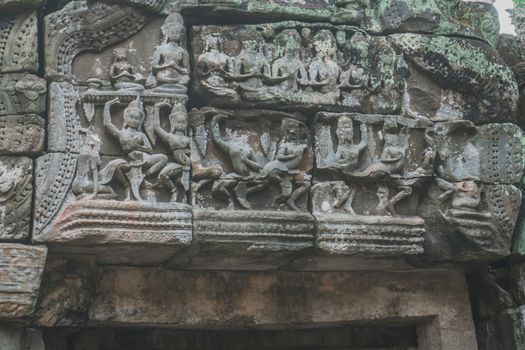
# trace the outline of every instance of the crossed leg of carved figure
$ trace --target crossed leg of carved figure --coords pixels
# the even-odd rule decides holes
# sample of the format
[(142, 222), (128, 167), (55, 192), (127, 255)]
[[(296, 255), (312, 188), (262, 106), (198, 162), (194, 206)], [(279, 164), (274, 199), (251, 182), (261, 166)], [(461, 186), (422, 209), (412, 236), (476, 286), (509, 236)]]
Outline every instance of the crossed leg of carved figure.
[(297, 201), (298, 199), (309, 191), (311, 187), (311, 185), (309, 181), (297, 181), (296, 183), (298, 186), (289, 196), (286, 202), (287, 206), (291, 209), (297, 211), (301, 211), (299, 207), (297, 205)]
[(171, 202), (176, 202), (178, 197), (178, 188), (181, 184), (181, 180), (183, 175), (183, 168), (180, 164), (170, 163), (165, 166), (160, 172), (158, 177), (160, 182), (167, 187), (171, 194)]
[(155, 154), (151, 155), (148, 155), (144, 160), (144, 169), (146, 169), (145, 174), (145, 176), (150, 176), (158, 173), (166, 166), (168, 162), (168, 158), (166, 155), (162, 154)]
[(116, 180), (124, 189), (124, 201), (132, 200), (131, 199), (131, 185), (129, 180), (125, 173), (128, 173), (131, 169), (131, 165), (130, 167), (129, 163), (119, 164), (115, 169), (114, 176)]
[(347, 186), (341, 187), (335, 187), (335, 200), (333, 206), (336, 210), (341, 207), (347, 212), (352, 215), (356, 215), (352, 205), (357, 189), (352, 186)]
[(387, 205), (387, 209), (390, 214), (394, 216), (397, 215), (395, 208), (396, 204), (413, 193), (413, 190), (411, 186), (407, 185), (401, 185), (396, 188), (399, 190), (392, 198), (388, 200)]
[(226, 209), (231, 210), (235, 209), (235, 198), (233, 194), (231, 193), (232, 187), (233, 187), (237, 184), (237, 180), (225, 179), (218, 179), (214, 181), (212, 188), (212, 193), (219, 193), (225, 195), (228, 201), (228, 204)]

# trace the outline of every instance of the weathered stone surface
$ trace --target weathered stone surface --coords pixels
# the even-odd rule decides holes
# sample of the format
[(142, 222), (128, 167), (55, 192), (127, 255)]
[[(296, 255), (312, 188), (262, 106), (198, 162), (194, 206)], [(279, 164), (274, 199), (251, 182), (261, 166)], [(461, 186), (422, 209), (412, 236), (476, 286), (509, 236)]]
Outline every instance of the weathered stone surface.
[(499, 124), (491, 124), (475, 127), (472, 123), (465, 121), (454, 121), (443, 123), (436, 123), (434, 127), (435, 139), (439, 146), (437, 149), (439, 158), (437, 173), (443, 178), (449, 181), (462, 181), (470, 179), (475, 179), (487, 183), (519, 183), (522, 179), (525, 166), (525, 135), (517, 125), (507, 123)]
[(70, 80), (72, 76), (71, 68), (74, 58), (81, 52), (88, 50), (99, 50), (116, 43), (139, 31), (145, 25), (147, 18), (139, 9), (117, 5), (110, 5), (100, 2), (72, 1), (65, 6), (61, 10), (48, 15), (45, 19), (45, 52), (46, 74), (49, 78), (61, 80)]
[(0, 75), (0, 115), (29, 114), (36, 114), (43, 115), (45, 108), (45, 102), (46, 84), (45, 80), (34, 75), (26, 73), (11, 73)]
[(459, 92), (462, 97), (456, 113), (459, 117), (454, 119), (465, 119), (470, 120), (477, 124), (491, 122), (514, 122), (516, 118), (517, 103), (519, 95), (517, 83), (510, 69), (499, 56), (495, 50), (488, 45), (476, 40), (438, 36), (431, 36), (416, 34), (395, 34), (389, 36), (389, 41), (397, 48), (403, 52), (407, 60), (423, 71), (443, 88)]
[(42, 331), (37, 329), (17, 327), (13, 326), (0, 326), (0, 348), (3, 350), (45, 350), (44, 343), (42, 337)]
[(22, 157), (18, 157), (0, 156), (0, 240), (20, 240), (27, 239), (29, 235), (31, 217), (33, 168), (31, 159)]
[(0, 17), (0, 73), (24, 71), (36, 72), (38, 70), (37, 33), (37, 15), (35, 11), (31, 11), (15, 15), (4, 15)]
[(135, 6), (143, 8), (145, 10), (156, 12), (160, 11), (167, 0), (103, 0), (103, 1), (111, 4), (114, 3), (125, 5)]
[(99, 269), (96, 264), (96, 257), (87, 255), (77, 256), (63, 256), (51, 253), (47, 259), (40, 289), (39, 296), (34, 317), (35, 323), (40, 327), (54, 327), (81, 326), (86, 320), (86, 314), (90, 305), (98, 277)]
[(513, 295), (518, 305), (525, 305), (525, 263), (516, 261), (510, 268), (510, 284)]
[(36, 303), (42, 274), (47, 253), (46, 247), (42, 246), (30, 246), (18, 244), (10, 244), (4, 243), (0, 245), (0, 307), (0, 317), (5, 318), (18, 318), (30, 316), (33, 312)]
[(182, 10), (184, 14), (200, 17), (218, 19), (226, 21), (230, 18), (256, 19), (259, 20), (263, 19), (270, 20), (289, 19), (328, 22), (332, 15), (332, 7), (335, 1), (333, 0), (306, 0), (298, 2), (283, 0), (263, 0), (259, 1), (239, 0), (224, 0), (219, 2), (214, 0), (167, 0), (165, 6), (165, 11), (175, 10), (177, 11)]
[(8, 155), (35, 155), (42, 152), (44, 143), (45, 125), (44, 119), (36, 115), (12, 115), (8, 116), (0, 116), (0, 153)]
[(509, 309), (499, 314), (492, 319), (486, 321), (479, 324), (477, 329), (479, 342), (479, 350), (493, 350), (522, 349), (525, 345), (525, 325), (524, 306), (513, 309)]
[[(271, 273), (241, 272), (190, 272), (118, 267), (109, 267), (104, 269), (96, 290), (96, 295), (89, 312), (89, 319), (102, 325), (159, 325), (176, 327), (221, 328), (285, 327), (290, 323), (308, 326), (357, 320), (404, 322), (415, 322), (419, 327), (419, 346), (428, 349), (475, 349), (476, 345), (466, 287), (462, 276), (452, 273), (441, 272), (407, 273), (326, 273), (319, 274), (277, 272)], [(150, 297), (153, 293), (157, 296), (154, 300)]]
[(493, 185), (484, 184), (471, 180), (452, 183), (438, 178), (431, 183), (419, 206), (419, 212), (425, 221), (426, 232), (425, 237), (425, 259), (432, 261), (488, 261), (509, 255), (511, 246), (514, 229), (518, 215), (522, 196), (520, 190), (514, 186), (497, 184)]

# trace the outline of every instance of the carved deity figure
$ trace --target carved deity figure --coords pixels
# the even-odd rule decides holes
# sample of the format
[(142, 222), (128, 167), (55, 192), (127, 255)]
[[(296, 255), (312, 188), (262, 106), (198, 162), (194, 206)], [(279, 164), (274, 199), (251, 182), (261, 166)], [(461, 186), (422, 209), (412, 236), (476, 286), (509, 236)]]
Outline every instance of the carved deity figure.
[(338, 94), (337, 81), (339, 76), (340, 70), (339, 66), (336, 61), (337, 47), (336, 41), (334, 35), (328, 30), (321, 30), (314, 36), (313, 43), (314, 49), (316, 54), (308, 66), (308, 82), (305, 84), (325, 94), (331, 93), (334, 94)]
[(138, 90), (143, 89), (142, 85), (144, 81), (143, 77), (138, 73), (136, 73), (134, 67), (128, 62), (127, 57), (127, 50), (124, 48), (115, 48), (113, 51), (113, 59), (112, 63), (110, 67), (110, 81), (114, 88), (119, 90), (126, 89)]
[(152, 72), (147, 83), (147, 87), (158, 87), (175, 92), (186, 93), (187, 89), (186, 86), (189, 82), (189, 55), (185, 48), (181, 48), (181, 38), (184, 30), (183, 17), (178, 13), (172, 13), (166, 19), (164, 24), (161, 28), (162, 36), (162, 43), (157, 48), (154, 54), (152, 64)]
[(231, 66), (233, 65), (231, 57), (222, 52), (221, 43), (221, 38), (217, 35), (212, 34), (205, 37), (205, 52), (198, 56), (196, 63), (196, 71), (204, 79), (200, 79), (200, 84), (209, 92), (217, 96), (227, 98), (231, 100), (238, 100), (237, 92), (229, 87), (223, 76), (229, 74)]
[[(117, 139), (123, 151), (130, 160), (129, 165), (131, 169), (126, 175), (130, 178), (131, 188), (136, 199), (141, 200), (139, 189), (145, 177), (148, 177), (159, 173), (162, 168), (166, 165), (168, 160), (166, 155), (160, 154), (152, 154), (152, 147), (145, 133), (141, 131), (144, 118), (144, 113), (139, 96), (137, 99), (131, 102), (125, 109), (123, 113), (123, 125), (120, 130), (112, 123), (111, 106), (120, 103), (117, 98), (107, 102), (104, 108), (104, 116), (103, 123), (106, 130), (110, 135)], [(127, 188), (126, 195), (126, 199), (130, 199), (129, 187)]]
[(190, 159), (191, 154), (189, 146), (190, 144), (190, 139), (187, 134), (188, 122), (187, 114), (184, 106), (178, 105), (174, 106), (169, 116), (170, 124), (170, 132), (165, 131), (160, 124), (160, 108), (166, 105), (163, 103), (157, 103), (155, 106), (155, 131), (163, 142), (168, 145), (173, 157), (174, 161), (167, 164), (159, 173), (159, 180), (170, 190), (172, 203), (177, 201), (179, 185), (183, 190), (184, 194), (189, 190), (189, 183)]
[(79, 152), (77, 164), (77, 171), (76, 176), (72, 184), (72, 190), (78, 199), (113, 199), (117, 197), (117, 194), (109, 184), (115, 179), (120, 184), (126, 188), (129, 184), (125, 174), (130, 168), (126, 161), (121, 159), (116, 159), (109, 162), (104, 168), (100, 169), (101, 162), (100, 153), (100, 148), (102, 144), (99, 136), (90, 128), (79, 130), (83, 135), (83, 142)]
[(361, 175), (364, 176), (381, 177), (385, 175), (392, 175), (400, 172), (402, 169), (406, 161), (406, 153), (408, 146), (408, 127), (399, 128), (395, 120), (385, 119), (383, 126), (381, 136), (384, 142), (384, 145), (378, 162), (370, 165)]
[[(338, 140), (338, 145), (333, 162), (329, 167), (340, 172), (344, 175), (352, 175), (356, 170), (358, 166), (359, 158), (362, 152), (368, 145), (368, 132), (366, 124), (361, 123), (361, 141), (357, 144), (354, 143), (354, 137), (353, 122), (351, 118), (345, 117), (339, 118), (336, 131)], [(356, 189), (347, 185), (346, 188), (340, 188), (340, 185), (335, 191), (336, 200), (333, 207), (337, 208), (345, 204), (344, 209), (351, 214), (356, 215), (352, 208), (352, 204)]]
[(275, 39), (277, 47), (277, 54), (278, 58), (272, 63), (272, 82), (277, 83), (279, 88), (285, 91), (295, 92), (298, 91), (299, 81), (304, 85), (308, 77), (306, 70), (300, 57), (301, 43), (301, 38), (296, 29), (286, 29), (277, 35)]
[(351, 37), (349, 45), (352, 49), (352, 55), (349, 60), (345, 65), (346, 68), (340, 72), (339, 81), (339, 89), (349, 91), (356, 89), (363, 89), (368, 87), (369, 81), (369, 74), (366, 73), (369, 69), (366, 63), (369, 53), (369, 48), (370, 44), (368, 39), (364, 33), (358, 32)]
[(256, 92), (263, 86), (262, 77), (269, 77), (271, 74), (271, 70), (270, 65), (263, 52), (264, 44), (260, 42), (248, 40), (242, 43), (242, 49), (238, 56), (233, 59), (233, 72), (225, 77), (228, 79), (240, 82), (239, 86), (241, 90)]
[[(223, 193), (229, 200), (228, 208), (233, 209), (235, 200), (244, 208), (251, 208), (246, 199), (246, 191), (243, 189), (247, 186), (243, 182), (254, 178), (256, 172), (260, 171), (263, 167), (259, 163), (255, 153), (248, 143), (246, 139), (230, 139), (222, 135), (220, 129), (220, 121), (228, 117), (224, 115), (218, 114), (212, 118), (211, 124), (212, 134), (212, 138), (214, 143), (220, 151), (227, 155), (232, 165), (233, 173), (229, 173), (214, 182), (212, 191), (216, 193)], [(234, 194), (230, 193), (233, 189)]]
[[(301, 124), (296, 120), (289, 118), (285, 118), (282, 122), (282, 138), (279, 144), (276, 152), (275, 159), (265, 164), (261, 172), (260, 179), (267, 180), (262, 184), (250, 189), (253, 191), (260, 190), (270, 183), (277, 183), (280, 187), (280, 195), (276, 198), (275, 202), (285, 202), (288, 207), (293, 210), (300, 211), (295, 202), (310, 189), (310, 183), (307, 175), (299, 169), (308, 147), (306, 143), (301, 140), (300, 133)], [(294, 191), (294, 185), (299, 185)]]

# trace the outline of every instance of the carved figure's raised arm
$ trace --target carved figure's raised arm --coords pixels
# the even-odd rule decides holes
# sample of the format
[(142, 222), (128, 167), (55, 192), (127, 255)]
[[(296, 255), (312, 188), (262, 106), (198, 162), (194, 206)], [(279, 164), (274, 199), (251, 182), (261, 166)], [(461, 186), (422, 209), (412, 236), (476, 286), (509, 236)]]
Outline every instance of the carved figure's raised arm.
[(116, 138), (120, 138), (120, 131), (113, 123), (111, 117), (111, 106), (115, 105), (120, 103), (119, 99), (115, 98), (107, 102), (106, 103), (104, 107), (103, 118), (103, 124), (105, 128), (110, 134)]

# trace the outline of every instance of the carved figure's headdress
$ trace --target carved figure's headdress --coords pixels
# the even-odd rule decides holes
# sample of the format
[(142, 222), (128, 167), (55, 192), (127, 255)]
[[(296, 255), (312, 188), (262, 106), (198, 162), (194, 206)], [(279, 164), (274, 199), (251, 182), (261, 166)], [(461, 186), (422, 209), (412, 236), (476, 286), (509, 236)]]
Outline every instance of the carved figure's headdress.
[(181, 104), (175, 104), (172, 109), (169, 116), (170, 124), (170, 131), (172, 134), (175, 130), (174, 128), (175, 122), (175, 121), (178, 117), (183, 116), (187, 121), (187, 112), (185, 106)]
[(129, 104), (124, 110), (124, 117), (123, 128), (127, 127), (126, 118), (126, 114), (128, 114), (132, 112), (136, 112), (140, 113), (141, 117), (141, 124), (145, 116), (144, 115), (143, 104), (141, 100), (140, 101), (140, 96), (137, 96), (137, 98), (129, 103)]

